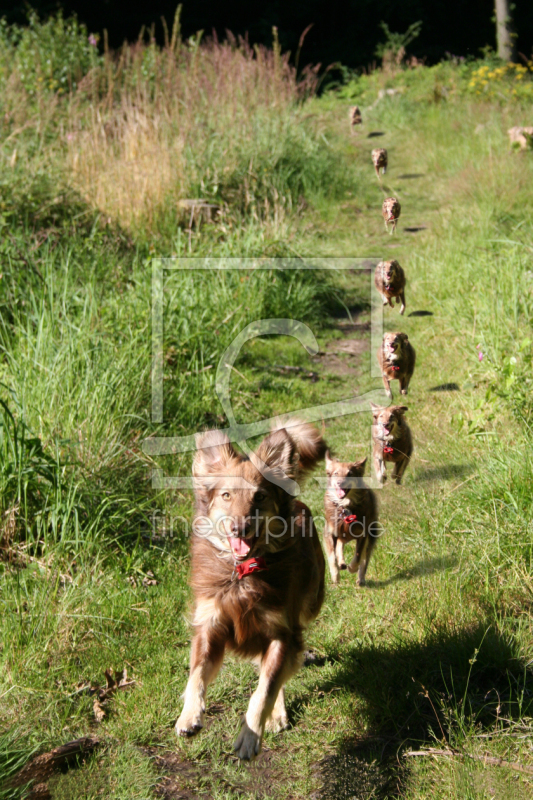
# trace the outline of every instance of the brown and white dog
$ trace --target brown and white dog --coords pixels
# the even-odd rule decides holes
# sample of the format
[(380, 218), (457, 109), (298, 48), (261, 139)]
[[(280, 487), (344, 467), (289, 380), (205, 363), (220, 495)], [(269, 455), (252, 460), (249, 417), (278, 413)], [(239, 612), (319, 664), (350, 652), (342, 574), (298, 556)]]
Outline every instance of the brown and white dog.
[(388, 154), (386, 148), (374, 148), (371, 154), (372, 160), (378, 179), (380, 178), (380, 168), (385, 175), (387, 169), (388, 163)]
[(404, 270), (396, 260), (380, 261), (375, 270), (374, 280), (376, 288), (383, 298), (383, 304), (393, 307), (392, 299), (395, 298), (397, 304), (401, 302), (400, 314), (403, 315), (406, 307), (405, 294), (405, 290), (406, 280)]
[(355, 125), (356, 126), (362, 124), (362, 117), (361, 112), (358, 106), (352, 106), (349, 110), (349, 116), (352, 132)]
[(270, 730), (279, 731), (289, 726), (284, 701), (284, 684), (300, 667), (304, 629), (318, 614), (323, 603), (325, 562), (320, 543), (309, 509), (288, 492), (324, 455), (326, 446), (318, 431), (311, 425), (292, 420), (267, 435), (255, 452), (246, 457), (235, 450), (223, 432), (210, 431), (198, 437), (193, 473), (195, 479), (196, 513), (193, 530), (191, 583), (195, 600), (194, 625), (189, 678), (184, 696), (184, 707), (175, 727), (179, 735), (193, 735), (203, 726), (207, 685), (215, 678), (222, 663), (226, 648), (259, 664), (260, 674), (257, 689), (253, 694), (234, 748), (240, 759), (252, 759), (259, 753), (266, 724)]
[(386, 462), (392, 462), (394, 466), (392, 476), (396, 483), (400, 484), (405, 470), (409, 463), (413, 448), (411, 432), (403, 414), (409, 409), (405, 406), (382, 407), (371, 403), (373, 414), (373, 424), (372, 429), (374, 465), (377, 478), (381, 482), (386, 481)]
[[(378, 519), (377, 499), (373, 491), (367, 487), (362, 479), (364, 475), (366, 458), (355, 462), (343, 462), (330, 457), (329, 451), (326, 455), (326, 471), (328, 478), (328, 487), (325, 494), (325, 517), (324, 542), (333, 584), (338, 584), (339, 570), (347, 569), (352, 573), (358, 571), (358, 585), (364, 586), (366, 573), (371, 554), (377, 538), (380, 534)], [(344, 545), (355, 541), (355, 553), (349, 565), (344, 562)]]
[(392, 392), (390, 386), (391, 380), (399, 380), (400, 394), (407, 395), (410, 381), (414, 371), (416, 360), (416, 353), (409, 341), (407, 334), (401, 332), (385, 333), (382, 342), (377, 354), (378, 360), (382, 373), (383, 384), (388, 397), (392, 400)]
[(395, 233), (397, 222), (401, 213), (401, 204), (395, 197), (389, 197), (384, 200), (382, 206), (382, 214), (384, 221), (386, 230), (389, 231), (389, 223), (392, 227), (392, 233)]

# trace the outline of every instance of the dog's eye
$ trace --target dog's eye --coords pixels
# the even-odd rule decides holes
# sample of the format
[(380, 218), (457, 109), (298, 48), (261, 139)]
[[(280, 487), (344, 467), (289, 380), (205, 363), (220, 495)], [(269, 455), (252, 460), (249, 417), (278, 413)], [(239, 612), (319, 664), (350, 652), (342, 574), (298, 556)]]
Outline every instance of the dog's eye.
[(266, 494), (263, 492), (256, 492), (255, 496), (254, 498), (256, 502), (260, 502), (264, 500), (266, 498)]
[(221, 494), (221, 495), (224, 500), (229, 500), (230, 498), (230, 493), (226, 491)]

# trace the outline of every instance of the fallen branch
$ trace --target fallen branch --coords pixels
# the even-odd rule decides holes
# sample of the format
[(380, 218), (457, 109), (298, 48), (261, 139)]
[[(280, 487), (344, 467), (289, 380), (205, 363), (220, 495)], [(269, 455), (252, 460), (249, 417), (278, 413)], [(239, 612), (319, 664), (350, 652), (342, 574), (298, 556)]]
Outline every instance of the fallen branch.
[(99, 746), (100, 740), (95, 737), (83, 737), (57, 747), (32, 759), (1, 788), (8, 789), (21, 787), (33, 782), (33, 788), (27, 796), (28, 800), (40, 798), (44, 799), (50, 797), (47, 782), (54, 772), (66, 766), (70, 766), (73, 760), (91, 753)]
[(106, 711), (102, 704), (110, 698), (115, 692), (129, 687), (135, 684), (135, 680), (128, 680), (126, 667), (122, 672), (115, 672), (115, 678), (111, 669), (106, 669), (104, 674), (106, 679), (106, 687), (102, 688), (98, 687), (89, 689), (89, 694), (93, 696), (93, 711), (97, 722), (101, 722), (104, 719)]
[(503, 766), (518, 772), (530, 775), (533, 775), (533, 767), (524, 766), (515, 762), (511, 762), (507, 760), (486, 755), (482, 756), (469, 754), (458, 751), (446, 749), (438, 749), (430, 748), (426, 750), (404, 752), (404, 757), (451, 756), (462, 758), (467, 758), (478, 761), (491, 766)]

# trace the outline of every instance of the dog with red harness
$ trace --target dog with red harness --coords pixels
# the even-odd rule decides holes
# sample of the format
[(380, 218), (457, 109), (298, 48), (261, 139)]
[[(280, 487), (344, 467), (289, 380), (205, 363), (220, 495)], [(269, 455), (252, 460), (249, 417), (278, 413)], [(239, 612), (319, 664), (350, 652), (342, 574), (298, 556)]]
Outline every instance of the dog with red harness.
[(204, 724), (207, 686), (214, 680), (227, 650), (256, 662), (260, 669), (258, 685), (250, 700), (241, 730), (234, 744), (236, 756), (249, 761), (259, 754), (265, 728), (276, 733), (289, 726), (284, 699), (284, 683), (299, 669), (304, 649), (304, 630), (319, 613), (324, 597), (325, 564), (321, 546), (309, 509), (295, 497), (299, 482), (324, 456), (326, 446), (318, 430), (308, 423), (292, 420), (280, 424), (264, 439), (255, 451), (246, 456), (235, 449), (224, 432), (213, 430), (199, 436), (193, 466), (196, 506), (192, 543), (191, 584), (195, 602), (189, 679), (184, 694), (184, 705), (176, 726), (178, 735), (190, 736), (198, 732)]
[[(365, 586), (366, 572), (372, 551), (381, 532), (381, 527), (378, 521), (378, 506), (375, 493), (365, 485), (363, 478), (365, 470), (366, 458), (353, 462), (341, 462), (326, 452), (326, 472), (328, 479), (328, 485), (325, 495), (325, 516), (324, 543), (333, 584), (338, 584), (340, 570), (348, 569), (350, 573), (358, 572), (358, 585)], [(351, 543), (355, 543), (355, 552), (350, 563), (346, 564), (344, 556), (344, 547)]]

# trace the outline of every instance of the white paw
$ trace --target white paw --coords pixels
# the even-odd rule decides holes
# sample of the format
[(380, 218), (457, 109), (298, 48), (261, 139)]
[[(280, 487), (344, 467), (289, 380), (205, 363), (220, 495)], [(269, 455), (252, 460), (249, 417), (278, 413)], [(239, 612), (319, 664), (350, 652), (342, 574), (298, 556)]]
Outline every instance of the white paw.
[(289, 722), (287, 714), (285, 710), (281, 715), (273, 716), (269, 717), (266, 723), (265, 729), (272, 733), (278, 733), (289, 728)]
[(177, 721), (175, 728), (176, 734), (179, 736), (191, 736), (195, 734), (203, 727), (204, 721), (204, 716), (203, 712), (191, 713), (184, 710)]
[(246, 721), (244, 721), (240, 732), (234, 744), (234, 749), (238, 757), (243, 760), (253, 760), (259, 753), (261, 749), (261, 742), (262, 736), (250, 729)]

